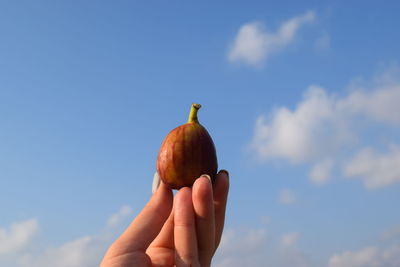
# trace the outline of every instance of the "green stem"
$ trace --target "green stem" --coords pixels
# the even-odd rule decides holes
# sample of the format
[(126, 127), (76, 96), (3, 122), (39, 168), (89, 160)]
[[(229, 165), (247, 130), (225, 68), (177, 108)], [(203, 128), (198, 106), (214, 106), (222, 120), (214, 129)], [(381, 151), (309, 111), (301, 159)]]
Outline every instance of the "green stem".
[(196, 103), (193, 103), (191, 107), (190, 114), (189, 113), (188, 123), (199, 123), (197, 116), (197, 113), (198, 111), (201, 107), (201, 105)]

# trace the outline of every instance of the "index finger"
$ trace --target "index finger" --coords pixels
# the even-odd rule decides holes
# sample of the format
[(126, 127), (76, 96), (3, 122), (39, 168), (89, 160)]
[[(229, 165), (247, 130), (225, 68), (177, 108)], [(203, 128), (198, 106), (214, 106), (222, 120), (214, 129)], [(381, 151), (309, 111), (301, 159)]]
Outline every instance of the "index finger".
[(173, 198), (171, 189), (165, 184), (161, 183), (158, 189), (137, 217), (133, 221), (125, 231), (112, 246), (113, 255), (114, 254), (122, 255), (136, 251), (145, 251), (160, 231), (164, 223), (168, 217), (172, 208), (172, 202)]

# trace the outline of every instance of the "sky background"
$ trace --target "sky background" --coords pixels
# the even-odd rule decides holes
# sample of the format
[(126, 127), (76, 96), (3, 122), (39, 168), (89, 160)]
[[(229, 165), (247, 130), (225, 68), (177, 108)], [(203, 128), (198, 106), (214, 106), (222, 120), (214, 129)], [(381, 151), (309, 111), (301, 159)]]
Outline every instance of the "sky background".
[(191, 102), (202, 103), (198, 118), (214, 138), (220, 167), (230, 171), (231, 187), (224, 235), (213, 266), (332, 267), (400, 267), (400, 99), (400, 5), (395, 1), (232, 1), (161, 1), (154, 3), (138, 1), (0, 1), (0, 265), (7, 267), (45, 266), (62, 267), (97, 266), (105, 250), (149, 200), (157, 153), (163, 139), (171, 129), (186, 122)]

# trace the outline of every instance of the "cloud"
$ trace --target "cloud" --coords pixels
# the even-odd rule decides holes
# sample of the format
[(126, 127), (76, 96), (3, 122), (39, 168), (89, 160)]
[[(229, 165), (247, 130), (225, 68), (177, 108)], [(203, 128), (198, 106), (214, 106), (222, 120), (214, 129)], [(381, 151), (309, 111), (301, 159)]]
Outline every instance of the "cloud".
[[(398, 226), (394, 226), (383, 233), (385, 237), (385, 242), (365, 247), (355, 250), (341, 251), (325, 258), (321, 258), (317, 254), (314, 258), (310, 258), (304, 251), (300, 250), (297, 246), (301, 234), (297, 232), (291, 232), (283, 233), (278, 239), (274, 238), (274, 233), (269, 234), (265, 227), (255, 228), (244, 227), (227, 229), (224, 233), (221, 244), (213, 261), (213, 266), (219, 267), (260, 266), (301, 267), (321, 266), (336, 267), (396, 267), (400, 266), (400, 248), (398, 230)], [(389, 237), (391, 242), (387, 242)]]
[(357, 251), (346, 251), (336, 255), (332, 256), (329, 260), (329, 267), (393, 267), (400, 266), (400, 245), (393, 245), (393, 246), (382, 248), (376, 246), (372, 246), (361, 249)]
[(361, 250), (355, 252), (349, 251), (334, 255), (329, 261), (329, 267), (356, 267), (379, 266), (379, 262), (375, 259), (378, 257), (378, 249), (375, 247), (368, 247)]
[[(344, 159), (349, 160), (349, 154), (355, 155), (351, 165), (347, 165), (344, 172), (346, 176), (363, 176), (365, 187), (374, 188), (386, 186), (399, 182), (398, 167), (398, 150), (394, 144), (387, 155), (379, 155), (369, 149), (357, 150), (364, 140), (380, 137), (370, 135), (366, 139), (368, 130), (383, 126), (393, 130), (399, 129), (400, 123), (400, 78), (400, 69), (395, 65), (377, 76), (366, 86), (352, 84), (347, 94), (340, 96), (329, 93), (324, 88), (317, 86), (310, 86), (306, 91), (301, 101), (292, 109), (285, 107), (278, 107), (267, 117), (260, 115), (256, 120), (253, 137), (249, 147), (259, 161), (263, 162), (273, 159), (283, 159), (293, 163), (310, 163), (315, 166), (309, 173), (311, 181), (315, 183), (324, 183), (329, 180), (333, 166), (339, 166), (338, 162)], [(370, 160), (379, 160), (373, 164), (376, 168), (368, 168), (364, 166)], [(392, 166), (395, 170), (386, 170), (385, 166)], [(356, 164), (363, 164), (364, 168), (355, 167)], [(363, 146), (369, 147), (372, 141)]]
[(249, 23), (241, 26), (238, 33), (228, 54), (228, 60), (231, 62), (241, 62), (249, 65), (258, 66), (265, 62), (269, 56), (281, 50), (293, 41), (297, 32), (302, 25), (314, 21), (315, 17), (315, 13), (313, 11), (309, 11), (304, 14), (290, 19), (281, 24), (277, 32), (271, 33), (266, 31), (262, 23), (258, 22)]
[[(229, 229), (225, 231), (222, 237), (220, 249), (225, 252), (232, 252), (232, 251), (236, 252), (236, 250), (240, 248), (245, 252), (256, 250), (266, 242), (266, 238), (267, 236), (265, 228), (258, 228), (256, 229), (246, 229), (243, 231), (238, 231), (233, 229)], [(234, 242), (238, 239), (242, 240), (240, 243)]]
[(395, 225), (388, 229), (381, 234), (381, 238), (373, 245), (354, 250), (349, 250), (333, 254), (328, 260), (328, 267), (395, 267), (400, 266), (400, 234), (400, 225)]
[(35, 254), (25, 254), (20, 257), (19, 264), (23, 267), (40, 267), (44, 266), (61, 267), (68, 267), (72, 266), (77, 267), (92, 267), (99, 266), (101, 260), (107, 249), (120, 232), (122, 224), (132, 215), (132, 208), (124, 204), (116, 213), (111, 215), (108, 219), (105, 228), (98, 235), (84, 236), (79, 238), (65, 243), (56, 247), (51, 247)]
[[(276, 240), (268, 237), (267, 232), (265, 228), (246, 228), (241, 227), (240, 229), (227, 229), (222, 237), (221, 244), (213, 261), (212, 266), (221, 267), (263, 266), (297, 267), (308, 267), (312, 266), (311, 261), (305, 257), (305, 255), (294, 246), (299, 237), (299, 233), (290, 233), (284, 234), (280, 240)], [(285, 245), (281, 245), (284, 238)]]
[(8, 254), (17, 252), (21, 250), (27, 246), (38, 231), (39, 228), (37, 219), (33, 218), (25, 221), (17, 222), (11, 225), (9, 230), (0, 228), (0, 254)]
[(290, 232), (282, 235), (281, 240), (281, 245), (286, 246), (284, 247), (289, 247), (294, 246), (297, 242), (299, 238), (299, 233), (295, 232)]
[(316, 163), (309, 173), (309, 176), (311, 181), (316, 184), (323, 184), (327, 183), (330, 179), (333, 166), (333, 161), (329, 159), (327, 159)]
[(400, 80), (396, 84), (383, 84), (371, 91), (364, 90), (360, 89), (353, 92), (346, 98), (338, 103), (340, 109), (353, 117), (359, 115), (363, 116), (372, 120), (384, 123), (388, 123), (394, 125), (400, 125), (400, 119), (399, 112), (400, 108), (398, 104), (400, 99)]
[(110, 216), (107, 223), (108, 226), (113, 226), (117, 225), (121, 223), (121, 221), (125, 220), (127, 216), (131, 216), (133, 213), (133, 211), (131, 207), (127, 205), (123, 205), (118, 212)]
[(362, 180), (366, 188), (371, 189), (378, 188), (394, 184), (400, 182), (400, 145), (392, 145), (387, 153), (380, 153), (371, 148), (365, 148), (356, 155), (351, 160), (344, 168), (344, 175), (349, 178), (358, 178)]
[(68, 267), (72, 266), (77, 267), (92, 267), (98, 266), (107, 247), (107, 242), (102, 237), (90, 236), (87, 236), (68, 242), (58, 247), (45, 249), (45, 251), (37, 255), (27, 254), (22, 256), (19, 260), (20, 266), (33, 267), (51, 266), (54, 267)]
[[(106, 250), (120, 233), (124, 229), (124, 224), (128, 221), (132, 214), (132, 208), (126, 205), (121, 207), (119, 211), (109, 217), (105, 226), (98, 234), (85, 236), (72, 240), (66, 242), (58, 246), (41, 248), (33, 245), (32, 239), (39, 229), (37, 219), (32, 219), (25, 221), (12, 224), (9, 230), (0, 228), (0, 265), (24, 267), (41, 267), (45, 266), (60, 267), (93, 267), (98, 266)], [(31, 249), (23, 249), (29, 246)]]
[(262, 228), (254, 229), (245, 228), (247, 229), (226, 229), (221, 240), (220, 246), (217, 252), (218, 255), (214, 261), (212, 266), (221, 267), (225, 267), (254, 266), (258, 266), (262, 259), (266, 245), (267, 239), (266, 230)]
[(293, 191), (292, 191), (288, 189), (282, 189), (279, 194), (278, 201), (283, 204), (290, 205), (288, 204), (292, 204), (296, 202), (296, 196)]
[(251, 146), (260, 160), (266, 160), (272, 158), (283, 158), (296, 163), (317, 159), (335, 152), (337, 145), (344, 144), (352, 141), (352, 137), (347, 131), (345, 121), (338, 115), (337, 102), (334, 97), (330, 95), (322, 88), (315, 86), (310, 86), (306, 92), (303, 99), (293, 111), (286, 107), (277, 108), (273, 113), (270, 119), (266, 119), (262, 114), (256, 121), (254, 135)]

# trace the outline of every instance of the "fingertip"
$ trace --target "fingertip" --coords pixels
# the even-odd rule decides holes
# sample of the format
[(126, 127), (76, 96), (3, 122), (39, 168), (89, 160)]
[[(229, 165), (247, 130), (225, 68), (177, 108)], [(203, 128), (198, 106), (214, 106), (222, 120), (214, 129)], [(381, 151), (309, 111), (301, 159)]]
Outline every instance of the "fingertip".
[(192, 193), (192, 189), (188, 187), (182, 187), (177, 193), (174, 200), (174, 220), (176, 224), (184, 224), (187, 222), (192, 220), (191, 217), (193, 217), (193, 210)]
[(163, 205), (169, 209), (167, 210), (171, 210), (173, 205), (173, 195), (172, 190), (169, 188), (170, 187), (161, 181), (159, 185), (157, 190), (153, 193), (151, 200), (151, 202), (157, 205)]
[(206, 175), (203, 175), (197, 179), (196, 180), (193, 185), (193, 202), (212, 202), (213, 198), (213, 191), (212, 184), (210, 176)]
[(229, 174), (230, 173), (226, 170), (223, 169), (218, 172), (216, 180), (213, 187), (214, 187), (214, 194), (216, 195), (220, 195), (228, 192), (230, 183)]
[(206, 178), (211, 184), (212, 182), (212, 181), (211, 177), (207, 174), (203, 174), (199, 177), (202, 178)]
[(202, 175), (198, 178), (195, 181), (192, 187), (193, 188), (193, 192), (196, 188), (201, 187), (211, 187), (212, 183), (211, 177), (209, 175), (203, 174), (205, 175)]
[(222, 174), (227, 176), (229, 179), (229, 172), (225, 169), (221, 169), (218, 174)]
[(185, 203), (190, 200), (191, 202), (192, 194), (192, 189), (188, 187), (184, 187), (180, 189), (179, 189), (175, 197), (176, 205), (179, 206), (183, 203), (181, 202)]

